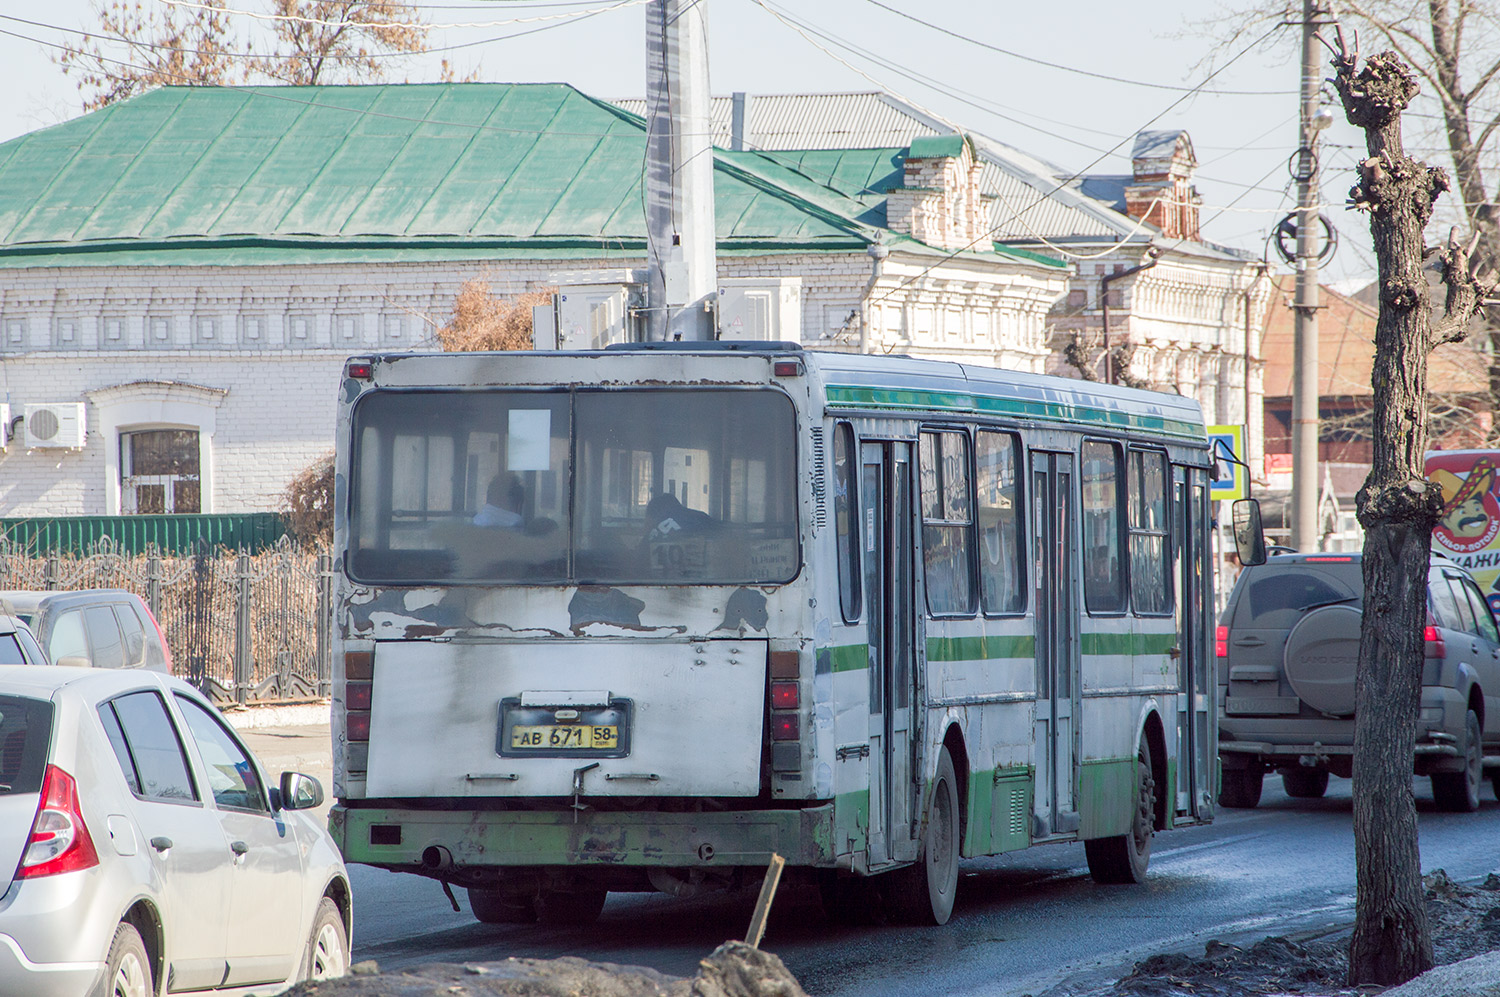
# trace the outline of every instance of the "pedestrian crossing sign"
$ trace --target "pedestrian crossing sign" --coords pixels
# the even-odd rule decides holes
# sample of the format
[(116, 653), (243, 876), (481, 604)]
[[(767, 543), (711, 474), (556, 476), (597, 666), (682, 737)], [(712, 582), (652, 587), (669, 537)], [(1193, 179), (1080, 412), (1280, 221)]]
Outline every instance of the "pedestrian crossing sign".
[(1245, 446), (1245, 427), (1241, 425), (1221, 425), (1206, 427), (1212, 455), (1221, 477), (1212, 483), (1210, 490), (1210, 498), (1216, 501), (1223, 500), (1232, 501), (1247, 498), (1247, 468), (1226, 458), (1226, 452), (1238, 461), (1246, 461)]

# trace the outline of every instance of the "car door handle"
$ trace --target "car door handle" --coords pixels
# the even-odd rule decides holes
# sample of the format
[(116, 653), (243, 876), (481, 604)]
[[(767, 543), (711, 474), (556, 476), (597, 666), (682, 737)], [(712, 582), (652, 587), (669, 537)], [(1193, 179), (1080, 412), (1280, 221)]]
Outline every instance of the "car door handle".
[(244, 856), (248, 851), (248, 845), (243, 841), (237, 840), (230, 843), (231, 850), (238, 856)]
[(1263, 646), (1265, 642), (1259, 638), (1251, 636), (1236, 638), (1233, 642), (1236, 646), (1253, 647)]
[(155, 836), (150, 839), (150, 843), (153, 848), (159, 852), (165, 852), (173, 846), (173, 842), (169, 837), (163, 836)]

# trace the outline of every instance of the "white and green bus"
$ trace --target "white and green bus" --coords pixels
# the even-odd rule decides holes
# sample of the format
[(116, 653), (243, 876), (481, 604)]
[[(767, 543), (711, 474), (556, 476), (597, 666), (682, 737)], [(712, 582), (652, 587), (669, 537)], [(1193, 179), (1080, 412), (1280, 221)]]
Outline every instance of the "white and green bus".
[(774, 853), (819, 882), (831, 914), (882, 902), (900, 917), (942, 924), (951, 916), (959, 859), (1082, 839), (1096, 880), (1133, 883), (1145, 875), (1153, 832), (1211, 819), (1216, 754), (1210, 635), (1209, 450), (1199, 405), (1179, 396), (954, 363), (812, 351), (781, 343), (679, 343), (580, 353), (375, 355), (348, 362), (339, 401), (335, 541), (340, 569), (334, 671), (334, 830), (347, 859), (464, 886), (479, 920), (578, 923), (596, 918), (609, 891), (658, 890), (685, 896), (758, 878)]

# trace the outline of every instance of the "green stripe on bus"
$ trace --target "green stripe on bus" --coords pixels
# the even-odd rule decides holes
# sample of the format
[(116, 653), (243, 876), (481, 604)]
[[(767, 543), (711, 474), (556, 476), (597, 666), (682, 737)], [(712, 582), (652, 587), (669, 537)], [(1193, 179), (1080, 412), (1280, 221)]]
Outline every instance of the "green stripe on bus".
[(928, 638), (927, 643), (927, 657), (929, 661), (947, 661), (952, 662), (1012, 658), (1030, 659), (1035, 657), (1035, 639), (1033, 635), (987, 635), (983, 636)]
[(1081, 653), (1087, 655), (1126, 655), (1137, 656), (1165, 654), (1178, 643), (1176, 633), (1153, 634), (1149, 633), (1083, 633), (1080, 638)]
[(949, 392), (836, 385), (828, 385), (825, 393), (826, 403), (831, 406), (908, 410), (933, 409), (1004, 415), (1058, 422), (1076, 422), (1149, 431), (1201, 441), (1206, 439), (1204, 427), (1194, 422), (1079, 403), (1046, 402)]
[(835, 673), (856, 670), (868, 669), (868, 646), (864, 644), (853, 644), (821, 649), (828, 653), (831, 665), (831, 671)]

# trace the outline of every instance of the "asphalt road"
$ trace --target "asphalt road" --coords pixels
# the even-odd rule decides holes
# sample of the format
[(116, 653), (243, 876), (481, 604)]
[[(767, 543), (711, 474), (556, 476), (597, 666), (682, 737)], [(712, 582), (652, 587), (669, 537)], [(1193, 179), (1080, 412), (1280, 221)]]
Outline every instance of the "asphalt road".
[[(1354, 871), (1349, 781), (1333, 779), (1325, 800), (1290, 800), (1280, 790), (1279, 779), (1268, 777), (1263, 802), (1253, 811), (1222, 811), (1213, 825), (1158, 834), (1146, 885), (1101, 887), (1088, 877), (1081, 845), (1043, 846), (1005, 857), (964, 862), (954, 917), (945, 928), (847, 927), (825, 923), (815, 890), (792, 886), (780, 892), (763, 947), (778, 953), (812, 995), (984, 994), (989, 995), (1060, 994), (1120, 976), (1137, 960), (1164, 950), (1200, 953), (1206, 940), (1249, 941), (1268, 935), (1312, 932), (1348, 923), (1353, 917)], [(683, 901), (659, 895), (612, 894), (597, 925), (575, 929), (481, 925), (470, 916), (463, 890), (456, 891), (464, 910), (455, 914), (435, 881), (355, 866), (355, 960), (375, 959), (383, 970), (436, 961), (458, 962), (571, 955), (691, 976), (701, 957), (725, 939), (743, 937), (756, 896), (749, 891)], [(1479, 814), (1463, 815), (1436, 812), (1425, 779), (1416, 781), (1423, 872), (1443, 867), (1455, 880), (1477, 879), (1500, 868), (1500, 805), (1487, 785)], [(262, 756), (312, 743), (312, 732), (276, 741), (277, 732), (252, 734), (252, 745)], [(304, 753), (301, 768), (319, 773)]]

